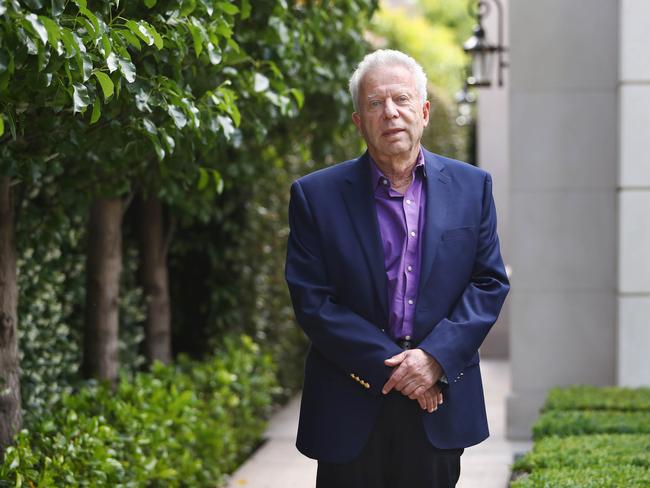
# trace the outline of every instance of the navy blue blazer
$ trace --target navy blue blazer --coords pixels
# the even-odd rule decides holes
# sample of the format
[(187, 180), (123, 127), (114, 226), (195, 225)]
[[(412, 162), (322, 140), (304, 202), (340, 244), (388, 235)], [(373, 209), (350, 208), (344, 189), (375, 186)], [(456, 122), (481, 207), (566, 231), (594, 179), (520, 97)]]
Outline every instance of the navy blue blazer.
[[(383, 361), (402, 351), (384, 330), (388, 322), (388, 301), (383, 252), (370, 173), (370, 161), (367, 153), (360, 157), (310, 174), (292, 183), (289, 210), (290, 230), (285, 272), (297, 321), (312, 342), (306, 361), (297, 444), (298, 449), (306, 456), (328, 462), (344, 463), (355, 458), (366, 443), (385, 397), (380, 391), (392, 371)], [(491, 179), (488, 173), (471, 165), (439, 156), (425, 150), (427, 204), (425, 213), (426, 225), (422, 243), (421, 268), (412, 342), (435, 358), (441, 365), (449, 383), (444, 392), (444, 402), (433, 414), (422, 410), (423, 427), (432, 445), (439, 448), (463, 448), (480, 442), (489, 436), (479, 364), (478, 349), (497, 317), (509, 288), (499, 248)]]

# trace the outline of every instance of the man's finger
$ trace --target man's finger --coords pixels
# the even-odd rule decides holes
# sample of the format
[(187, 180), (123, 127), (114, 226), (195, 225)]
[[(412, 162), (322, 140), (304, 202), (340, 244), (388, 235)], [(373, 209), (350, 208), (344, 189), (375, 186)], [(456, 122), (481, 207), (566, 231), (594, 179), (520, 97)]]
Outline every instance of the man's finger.
[(414, 390), (422, 384), (414, 378), (406, 376), (400, 381), (396, 384), (394, 388), (398, 391), (400, 391), (403, 395), (407, 396)]
[(425, 398), (426, 402), (426, 411), (430, 413), (431, 413), (434, 405), (433, 400), (433, 395), (432, 397), (430, 390), (425, 390), (427, 391), (423, 392), (422, 397)]
[(406, 351), (403, 351), (403, 352), (385, 360), (385, 365), (393, 367), (399, 365), (406, 357)]
[(421, 396), (417, 398), (417, 400), (420, 406), (423, 410), (427, 410), (427, 401), (425, 396)]
[(442, 404), (443, 402), (443, 396), (442, 392), (438, 392), (438, 404)]
[(395, 369), (382, 389), (382, 393), (388, 394), (403, 377), (405, 373), (402, 368), (399, 367)]
[[(418, 399), (419, 401), (419, 397), (423, 397), (424, 386), (423, 385), (419, 385), (409, 394), (408, 395), (409, 398), (413, 400)], [(405, 395), (407, 394), (403, 392), (401, 392)]]

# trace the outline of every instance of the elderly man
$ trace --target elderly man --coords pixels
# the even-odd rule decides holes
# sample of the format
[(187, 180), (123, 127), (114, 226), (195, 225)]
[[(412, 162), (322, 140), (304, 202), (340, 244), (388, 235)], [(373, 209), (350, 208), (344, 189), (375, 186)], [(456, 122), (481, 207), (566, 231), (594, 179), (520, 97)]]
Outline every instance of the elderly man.
[(486, 439), (488, 431), (479, 364), (478, 349), (498, 315), (509, 287), (499, 249), (490, 175), (481, 169), (428, 152), (420, 144), (424, 127), (428, 124), (430, 106), (426, 94), (426, 74), (412, 58), (398, 51), (379, 50), (366, 56), (349, 81), (355, 111), (351, 117), (367, 144), (367, 152), (360, 157), (305, 176), (292, 184), (286, 276), (297, 320), (312, 343), (306, 361), (297, 447), (303, 454), (318, 460), (317, 488), (435, 488), (455, 486), (460, 474), (460, 457), (464, 448)]

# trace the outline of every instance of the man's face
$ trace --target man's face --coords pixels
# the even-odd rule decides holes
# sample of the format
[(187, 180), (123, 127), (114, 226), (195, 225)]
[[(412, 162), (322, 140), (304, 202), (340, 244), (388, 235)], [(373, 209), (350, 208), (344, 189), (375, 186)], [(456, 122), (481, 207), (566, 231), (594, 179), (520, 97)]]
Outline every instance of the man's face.
[(366, 73), (360, 84), (358, 96), (358, 111), (353, 114), (353, 121), (363, 135), (373, 158), (381, 160), (402, 156), (409, 157), (419, 145), (423, 130), (429, 120), (429, 101), (423, 102), (417, 91), (414, 79), (408, 69), (400, 65), (389, 65), (376, 68)]

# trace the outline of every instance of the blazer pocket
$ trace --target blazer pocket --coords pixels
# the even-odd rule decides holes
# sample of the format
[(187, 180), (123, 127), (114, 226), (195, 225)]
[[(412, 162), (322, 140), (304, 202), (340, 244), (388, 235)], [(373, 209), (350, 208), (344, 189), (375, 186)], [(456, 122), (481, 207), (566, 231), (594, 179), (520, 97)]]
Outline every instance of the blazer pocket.
[(465, 239), (469, 239), (474, 237), (474, 227), (460, 227), (446, 230), (441, 237), (442, 241), (449, 241)]

